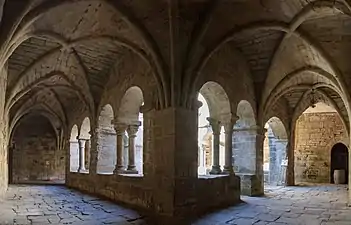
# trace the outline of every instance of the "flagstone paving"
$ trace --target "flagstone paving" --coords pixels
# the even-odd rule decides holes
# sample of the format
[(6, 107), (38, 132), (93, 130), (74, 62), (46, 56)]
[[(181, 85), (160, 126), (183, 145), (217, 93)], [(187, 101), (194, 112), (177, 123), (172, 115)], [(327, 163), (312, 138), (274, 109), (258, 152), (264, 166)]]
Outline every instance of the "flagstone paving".
[[(267, 187), (265, 197), (246, 197), (242, 196), (243, 203), (238, 205), (214, 212), (203, 217), (192, 223), (194, 225), (219, 225), (230, 224), (245, 225), (249, 224), (262, 225), (351, 225), (351, 208), (347, 206), (347, 186), (338, 185), (321, 185), (317, 186), (275, 187)], [(110, 202), (75, 191), (68, 189), (63, 186), (40, 186), (14, 185), (10, 187), (5, 199), (0, 200), (0, 225), (11, 224), (80, 224), (84, 225), (115, 224), (121, 225), (138, 224), (147, 224), (142, 215), (134, 211)]]
[(323, 185), (313, 186), (308, 185), (304, 186), (284, 187), (267, 187), (265, 197), (246, 197), (242, 196), (243, 203), (205, 216), (193, 224), (196, 225), (220, 225), (224, 224), (249, 225), (253, 224), (258, 225), (351, 225), (351, 208), (347, 206), (347, 189), (346, 185)]

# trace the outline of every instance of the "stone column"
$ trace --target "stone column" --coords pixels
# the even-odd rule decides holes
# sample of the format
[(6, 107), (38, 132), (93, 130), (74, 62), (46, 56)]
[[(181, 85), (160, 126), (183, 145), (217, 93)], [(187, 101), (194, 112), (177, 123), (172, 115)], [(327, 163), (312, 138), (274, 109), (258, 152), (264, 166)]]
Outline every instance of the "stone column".
[(258, 126), (256, 126), (257, 133), (256, 140), (256, 173), (257, 183), (253, 185), (254, 189), (253, 195), (255, 196), (259, 196), (264, 194), (264, 181), (263, 162), (263, 145), (265, 137), (266, 129)]
[(219, 163), (219, 156), (220, 138), (220, 132), (221, 128), (220, 121), (210, 117), (206, 119), (209, 121), (209, 122), (212, 128), (213, 134), (213, 143), (212, 152), (213, 150), (212, 168), (210, 172), (210, 174), (219, 174), (221, 173), (221, 169)]
[(233, 127), (235, 123), (239, 118), (240, 117), (232, 117), (231, 120), (225, 123), (224, 122), (225, 138), (225, 163), (223, 171), (224, 174), (234, 174), (232, 158), (233, 158), (232, 146), (233, 132)]
[(289, 186), (294, 186), (295, 184), (294, 164), (294, 160), (295, 142), (295, 123), (293, 123), (289, 137), (289, 141), (288, 141), (286, 149), (287, 149), (287, 156), (286, 158), (287, 162), (286, 181), (286, 185)]
[(79, 163), (78, 172), (84, 172), (86, 171), (85, 164), (85, 145), (86, 139), (84, 139), (77, 137), (79, 146)]
[(127, 128), (127, 125), (122, 123), (118, 123), (114, 125), (114, 129), (115, 127), (117, 137), (116, 138), (116, 164), (115, 168), (114, 173), (115, 174), (123, 173), (125, 170), (124, 166), (125, 168), (123, 157), (124, 144), (123, 139), (125, 132)]
[(140, 125), (140, 120), (138, 124), (128, 125), (127, 131), (128, 135), (128, 143), (129, 147), (128, 156), (128, 162), (127, 173), (137, 174), (139, 172), (136, 170), (135, 161), (135, 140), (136, 134), (138, 130)]
[(98, 132), (98, 130), (99, 129), (95, 128), (89, 132), (90, 136), (90, 143), (91, 141), (90, 150), (90, 156), (89, 173), (92, 175), (90, 176), (95, 176), (97, 173), (97, 168), (98, 154), (99, 144), (97, 136)]
[(85, 154), (86, 152), (85, 159), (85, 165), (87, 170), (89, 170), (90, 154), (91, 143), (90, 139), (87, 139), (85, 145)]

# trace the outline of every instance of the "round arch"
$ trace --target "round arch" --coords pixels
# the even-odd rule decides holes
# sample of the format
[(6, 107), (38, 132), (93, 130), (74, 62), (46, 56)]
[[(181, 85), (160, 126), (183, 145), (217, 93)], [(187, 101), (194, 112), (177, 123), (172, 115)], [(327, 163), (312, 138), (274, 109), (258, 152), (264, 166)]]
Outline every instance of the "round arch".
[(335, 183), (335, 179), (334, 174), (335, 170), (343, 170), (345, 175), (341, 178), (343, 178), (345, 182), (341, 182), (348, 184), (349, 160), (349, 152), (347, 146), (342, 143), (338, 142), (331, 148), (330, 159), (330, 183)]
[(226, 92), (222, 86), (216, 82), (210, 81), (209, 81), (204, 84), (203, 85), (199, 91), (199, 93), (205, 99), (208, 106), (209, 112), (210, 117), (214, 119), (218, 120), (222, 122), (229, 120), (231, 117), (231, 111), (230, 102), (228, 96)]
[(90, 121), (89, 117), (85, 117), (83, 121), (80, 129), (80, 133), (79, 137), (82, 138), (86, 139), (90, 139), (90, 129), (91, 129), (90, 125)]
[[(198, 101), (201, 105), (198, 109), (198, 175), (215, 174), (220, 173), (225, 161), (225, 138), (223, 125), (231, 120), (231, 109), (229, 99), (223, 87), (219, 84), (213, 81), (209, 81), (202, 85), (198, 93)], [(215, 145), (217, 137), (219, 140), (219, 146)]]
[(139, 120), (138, 119), (140, 111), (140, 107), (143, 105), (144, 101), (143, 94), (142, 90), (138, 87), (136, 86), (135, 86), (128, 88), (121, 100), (119, 109), (118, 113), (117, 122), (126, 123), (127, 125)]
[(238, 104), (237, 108), (237, 112), (238, 120), (236, 121), (235, 126), (237, 128), (251, 127), (256, 125), (255, 113), (251, 105), (248, 101), (244, 100), (241, 100)]
[(286, 159), (288, 158), (287, 149), (288, 140), (288, 136), (287, 131), (283, 123), (280, 118), (276, 117), (272, 117), (266, 122), (265, 127), (266, 131), (265, 133), (264, 146), (263, 150), (264, 154), (263, 158), (264, 178), (265, 183), (272, 185), (283, 185), (286, 183), (287, 163)]
[(73, 125), (70, 136), (70, 160), (70, 172), (77, 172), (79, 167), (79, 148), (78, 141), (77, 139), (79, 134), (79, 130), (77, 125)]
[(115, 167), (116, 161), (116, 134), (113, 123), (114, 118), (114, 114), (112, 106), (110, 104), (106, 104), (101, 110), (98, 119), (98, 147), (97, 174), (109, 174), (113, 173)]
[(120, 102), (118, 113), (116, 121), (124, 127), (126, 131), (124, 132), (122, 144), (122, 148), (123, 168), (126, 168), (126, 173), (143, 174), (143, 137), (144, 135), (143, 114), (141, 109), (144, 104), (144, 100), (143, 93), (140, 87), (136, 86), (131, 86), (133, 87), (128, 88), (125, 93)]

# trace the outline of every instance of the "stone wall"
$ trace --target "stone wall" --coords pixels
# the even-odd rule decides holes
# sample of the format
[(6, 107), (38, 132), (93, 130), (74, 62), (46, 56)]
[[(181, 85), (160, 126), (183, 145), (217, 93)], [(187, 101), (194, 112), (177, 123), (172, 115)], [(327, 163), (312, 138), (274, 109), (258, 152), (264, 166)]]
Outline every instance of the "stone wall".
[(295, 134), (296, 139), (295, 146), (295, 183), (303, 182), (324, 183), (330, 183), (330, 172), (331, 150), (333, 145), (343, 140), (348, 136), (339, 116), (334, 112), (330, 112), (328, 113), (310, 113), (302, 114), (296, 123), (296, 130)]
[[(195, 136), (197, 127), (195, 121), (196, 113), (184, 110), (170, 109), (162, 111), (151, 111), (144, 114), (144, 143), (143, 147), (144, 163), (144, 176), (126, 175), (94, 174), (95, 173), (86, 174), (72, 173), (68, 174), (68, 178), (66, 184), (70, 187), (98, 195), (106, 197), (117, 202), (122, 202), (132, 206), (146, 210), (166, 217), (175, 216), (179, 219), (183, 216), (196, 214), (204, 212), (214, 207), (229, 205), (239, 202), (240, 194), (240, 179), (233, 175), (214, 177), (207, 179), (201, 179), (197, 177), (197, 139)], [(181, 123), (178, 121), (190, 121), (187, 123)], [(167, 220), (167, 224), (172, 223)], [(91, 138), (95, 139), (94, 134)]]
[[(64, 151), (57, 150), (57, 146), (56, 135), (49, 121), (45, 117), (39, 116), (31, 116), (22, 120), (15, 130), (12, 139), (11, 153), (12, 159), (11, 158), (12, 170), (12, 182), (15, 183), (49, 180), (65, 180), (65, 162)], [(33, 129), (34, 126), (37, 129)]]
[(7, 72), (5, 69), (2, 69), (0, 73), (0, 127), (0, 197), (4, 194), (7, 189), (8, 183), (8, 171), (7, 152), (7, 134), (8, 118), (4, 111), (6, 86)]

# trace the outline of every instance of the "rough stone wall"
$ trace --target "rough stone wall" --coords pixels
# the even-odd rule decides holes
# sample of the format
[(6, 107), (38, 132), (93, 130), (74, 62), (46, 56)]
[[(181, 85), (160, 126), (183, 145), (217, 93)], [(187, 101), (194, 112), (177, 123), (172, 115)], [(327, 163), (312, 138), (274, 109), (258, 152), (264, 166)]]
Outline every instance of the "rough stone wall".
[(235, 174), (236, 173), (251, 174), (255, 174), (256, 164), (256, 130), (235, 130), (234, 128), (233, 141), (233, 161)]
[(295, 161), (295, 183), (303, 182), (324, 183), (330, 183), (330, 170), (331, 150), (333, 145), (343, 140), (348, 136), (338, 114), (332, 111), (331, 113), (310, 113), (302, 114), (296, 123)]
[[(34, 116), (27, 118), (18, 125), (13, 136), (12, 142), (14, 145), (11, 151), (12, 159), (12, 183), (19, 183), (29, 181), (56, 180), (65, 180), (65, 162), (64, 151), (57, 149), (56, 135), (52, 129), (50, 122), (46, 118), (39, 116)], [(34, 126), (37, 129), (33, 129)]]
[(6, 84), (7, 75), (7, 71), (3, 68), (0, 73), (0, 127), (0, 197), (4, 194), (7, 189), (8, 183), (8, 162), (7, 157), (8, 159), (7, 152), (7, 134), (8, 118), (4, 111), (5, 100)]

